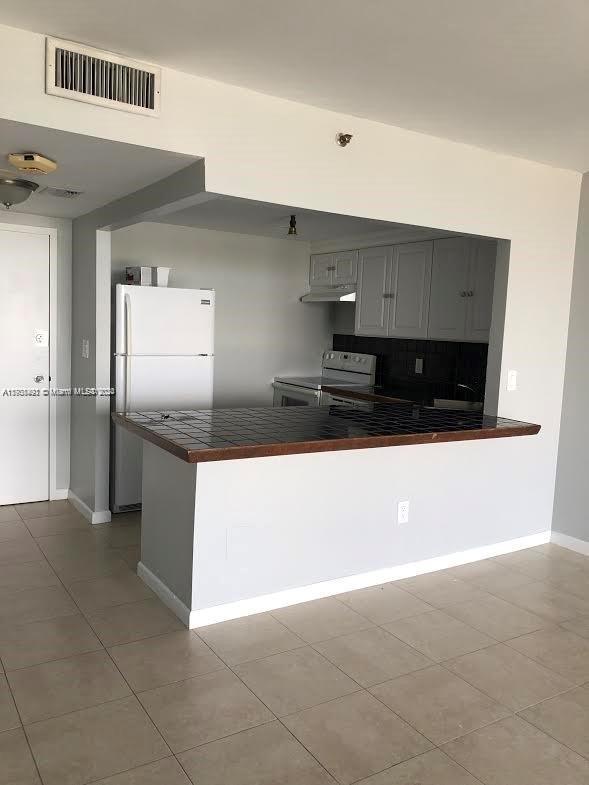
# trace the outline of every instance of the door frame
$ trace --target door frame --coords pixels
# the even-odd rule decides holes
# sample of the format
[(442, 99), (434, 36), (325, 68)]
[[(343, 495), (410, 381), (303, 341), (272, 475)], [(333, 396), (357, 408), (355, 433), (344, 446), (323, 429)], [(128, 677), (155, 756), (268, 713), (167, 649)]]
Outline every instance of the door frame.
[[(58, 336), (57, 325), (60, 302), (58, 280), (58, 230), (52, 227), (6, 223), (0, 222), (0, 231), (5, 231), (41, 235), (46, 235), (48, 239), (49, 274), (49, 375), (51, 380), (48, 384), (50, 391), (57, 387), (58, 351)], [(49, 467), (48, 488), (49, 500), (68, 499), (68, 488), (57, 488), (57, 396), (49, 395), (49, 452), (48, 461)], [(66, 306), (66, 320), (69, 324), (71, 306)], [(69, 438), (69, 412), (67, 418), (67, 429)], [(71, 358), (71, 345), (68, 354)]]

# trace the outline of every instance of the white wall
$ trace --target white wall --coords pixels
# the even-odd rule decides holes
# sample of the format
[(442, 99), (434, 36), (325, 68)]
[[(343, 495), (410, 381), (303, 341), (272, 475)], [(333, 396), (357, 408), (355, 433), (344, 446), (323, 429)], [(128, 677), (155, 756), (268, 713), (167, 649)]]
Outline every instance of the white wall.
[(589, 543), (589, 486), (587, 482), (587, 470), (589, 459), (589, 419), (587, 415), (587, 406), (589, 399), (589, 312), (587, 306), (589, 299), (589, 173), (583, 179), (577, 236), (569, 328), (564, 393), (562, 412), (553, 526), (557, 531)]
[(113, 283), (122, 282), (126, 265), (171, 266), (170, 286), (185, 288), (212, 288), (216, 290), (215, 361), (214, 403), (216, 407), (272, 405), (271, 380), (278, 374), (315, 374), (319, 372), (323, 348), (331, 347), (330, 310), (327, 304), (302, 304), (298, 299), (308, 287), (309, 247), (307, 243), (154, 223), (142, 223), (112, 233), (112, 257)]
[[(50, 314), (52, 337), (55, 342), (55, 364), (52, 368), (52, 381), (54, 386), (66, 389), (70, 387), (71, 377), (71, 290), (72, 268), (72, 229), (70, 220), (7, 212), (0, 212), (0, 229), (3, 224), (54, 229), (57, 234), (55, 258), (51, 258), (51, 265), (56, 264), (56, 270), (52, 270), (52, 277), (55, 283), (54, 294), (50, 301)], [(51, 490), (54, 496), (64, 497), (69, 487), (70, 475), (70, 397), (58, 397), (54, 399), (56, 420), (54, 436), (54, 444), (50, 446), (51, 451), (50, 460), (54, 462), (54, 486)]]
[[(9, 74), (15, 61), (28, 63), (17, 83), (6, 78), (0, 82), (0, 113), (10, 119), (206, 157), (206, 190), (296, 206), (509, 239), (511, 250), (498, 411), (505, 416), (536, 421), (543, 427), (526, 454), (526, 472), (522, 473), (520, 450), (513, 440), (505, 439), (491, 459), (504, 462), (523, 482), (503, 500), (508, 507), (514, 493), (526, 498), (526, 519), (519, 528), (514, 521), (514, 536), (531, 522), (538, 532), (550, 527), (552, 513), (580, 181), (580, 174), (349, 116), (338, 114), (164, 69), (161, 119), (155, 120), (44, 95), (44, 38), (39, 35), (0, 27), (0, 69)], [(438, 453), (440, 462), (451, 460), (464, 485), (458, 507), (450, 492), (438, 487), (440, 507), (472, 527), (478, 526), (471, 512), (476, 506), (476, 486), (467, 453), (443, 448)], [(334, 143), (334, 134), (342, 129), (354, 134), (353, 144), (343, 150)], [(519, 371), (519, 390), (513, 394), (505, 390), (507, 368)], [(421, 487), (429, 494), (438, 469), (425, 464)], [(93, 291), (78, 307), (94, 310)], [(503, 489), (489, 486), (489, 495), (502, 494)], [(98, 451), (97, 460), (104, 463), (106, 456)]]

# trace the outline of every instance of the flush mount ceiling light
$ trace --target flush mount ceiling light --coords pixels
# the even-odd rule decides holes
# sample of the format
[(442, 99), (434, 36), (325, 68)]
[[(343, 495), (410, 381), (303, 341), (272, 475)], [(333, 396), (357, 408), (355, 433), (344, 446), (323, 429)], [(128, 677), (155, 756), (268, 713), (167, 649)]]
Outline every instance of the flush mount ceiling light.
[(287, 232), (288, 237), (296, 237), (297, 235), (296, 215), (291, 215), (289, 224), (288, 233)]
[(19, 204), (27, 200), (31, 194), (35, 192), (39, 186), (37, 183), (25, 180), (0, 177), (0, 203), (4, 205), (7, 209), (14, 205)]

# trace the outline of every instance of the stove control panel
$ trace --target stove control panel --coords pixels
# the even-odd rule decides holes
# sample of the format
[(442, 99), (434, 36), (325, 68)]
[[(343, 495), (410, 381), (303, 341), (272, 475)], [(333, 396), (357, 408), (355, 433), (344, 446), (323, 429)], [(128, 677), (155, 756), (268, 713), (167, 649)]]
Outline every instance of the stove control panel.
[(337, 370), (357, 372), (374, 376), (376, 365), (376, 355), (328, 350), (323, 353), (322, 367), (324, 371)]

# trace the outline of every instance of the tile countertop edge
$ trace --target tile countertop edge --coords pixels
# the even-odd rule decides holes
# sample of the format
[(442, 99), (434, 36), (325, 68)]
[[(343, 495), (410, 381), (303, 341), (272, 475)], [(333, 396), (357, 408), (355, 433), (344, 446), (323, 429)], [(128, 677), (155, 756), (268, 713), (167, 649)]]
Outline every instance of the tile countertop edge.
[(539, 424), (514, 422), (512, 427), (469, 429), (454, 431), (448, 431), (395, 435), (344, 437), (328, 440), (274, 443), (193, 450), (185, 449), (148, 429), (130, 421), (124, 414), (112, 413), (113, 421), (133, 433), (188, 463), (210, 462), (217, 461), (346, 450), (412, 445), (513, 437), (537, 434), (541, 428)]

